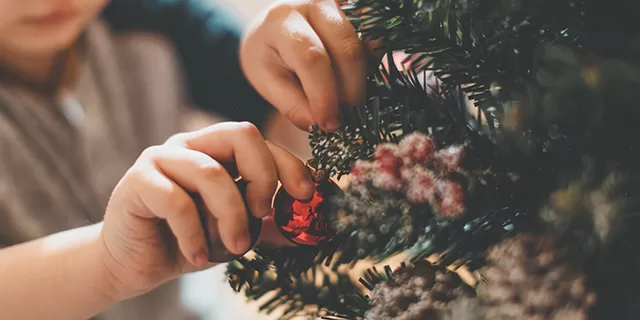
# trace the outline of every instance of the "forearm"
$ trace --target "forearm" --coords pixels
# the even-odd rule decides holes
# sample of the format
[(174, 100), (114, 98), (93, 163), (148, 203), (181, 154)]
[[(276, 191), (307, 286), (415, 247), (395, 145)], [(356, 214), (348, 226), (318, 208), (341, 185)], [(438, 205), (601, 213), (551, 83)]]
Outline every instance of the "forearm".
[(101, 224), (67, 231), (29, 242), (0, 250), (0, 319), (42, 319), (53, 320), (88, 319), (101, 311), (113, 302), (108, 295), (109, 279), (102, 258), (105, 249), (100, 236)]

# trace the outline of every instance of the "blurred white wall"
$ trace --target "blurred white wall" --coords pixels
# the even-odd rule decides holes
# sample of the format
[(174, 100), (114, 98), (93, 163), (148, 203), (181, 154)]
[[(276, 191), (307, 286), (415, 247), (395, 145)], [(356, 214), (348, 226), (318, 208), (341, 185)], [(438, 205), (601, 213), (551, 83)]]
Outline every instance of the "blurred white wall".
[(223, 2), (227, 2), (229, 6), (235, 8), (244, 18), (251, 19), (261, 12), (267, 8), (276, 1), (272, 0), (220, 0)]

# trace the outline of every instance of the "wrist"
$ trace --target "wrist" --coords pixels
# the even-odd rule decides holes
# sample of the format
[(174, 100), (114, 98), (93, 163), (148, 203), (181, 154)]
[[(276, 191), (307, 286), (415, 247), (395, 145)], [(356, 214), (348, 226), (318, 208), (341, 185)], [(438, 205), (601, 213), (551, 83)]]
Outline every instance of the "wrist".
[(149, 291), (154, 288), (142, 284), (149, 282), (148, 276), (142, 273), (135, 272), (118, 258), (117, 252), (109, 244), (103, 228), (104, 222), (97, 225), (99, 232), (96, 243), (96, 249), (99, 254), (100, 268), (102, 283), (102, 291), (106, 298), (113, 303), (124, 301), (139, 296)]
[(106, 244), (103, 234), (103, 223), (100, 223), (93, 226), (94, 238), (92, 242), (93, 250), (96, 254), (96, 261), (98, 265), (96, 272), (100, 276), (99, 287), (100, 293), (108, 304), (113, 304), (125, 300), (124, 296), (127, 295), (120, 290), (122, 286), (118, 285), (119, 282), (113, 271), (115, 262)]

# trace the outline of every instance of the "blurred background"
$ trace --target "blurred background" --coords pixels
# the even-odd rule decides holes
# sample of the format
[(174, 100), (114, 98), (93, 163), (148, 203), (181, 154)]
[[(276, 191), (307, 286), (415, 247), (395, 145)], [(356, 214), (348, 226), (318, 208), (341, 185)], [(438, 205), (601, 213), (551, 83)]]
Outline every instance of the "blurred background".
[[(262, 315), (257, 312), (257, 305), (253, 303), (248, 304), (243, 296), (235, 293), (226, 282), (224, 264), (212, 269), (185, 276), (182, 285), (182, 299), (186, 306), (196, 312), (206, 314), (205, 320), (235, 320), (254, 319), (259, 320), (276, 318)], [(306, 134), (294, 128), (283, 119), (275, 118), (265, 134), (268, 139), (275, 141), (286, 147), (300, 158), (306, 158), (309, 152), (306, 148)], [(233, 9), (240, 19), (247, 23), (272, 4), (275, 0), (218, 0)], [(190, 120), (190, 126), (200, 127), (219, 120), (196, 113)]]
[(234, 8), (243, 18), (247, 19), (251, 19), (261, 12), (267, 8), (276, 1), (272, 0), (218, 0), (223, 3), (227, 3), (229, 6)]

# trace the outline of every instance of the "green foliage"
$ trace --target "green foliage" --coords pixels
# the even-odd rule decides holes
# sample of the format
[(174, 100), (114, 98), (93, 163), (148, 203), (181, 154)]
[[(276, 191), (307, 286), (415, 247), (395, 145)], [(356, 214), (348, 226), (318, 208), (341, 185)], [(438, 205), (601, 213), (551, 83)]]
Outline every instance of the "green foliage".
[[(369, 79), (366, 100), (343, 113), (345, 128), (333, 134), (314, 129), (309, 136), (316, 166), (333, 175), (348, 174), (356, 160), (369, 160), (380, 143), (397, 142), (414, 130), (430, 134), (439, 148), (463, 144), (469, 151), (465, 172), (482, 186), (475, 189), (467, 208), (474, 213), (456, 221), (436, 218), (427, 207), (409, 209), (419, 231), (408, 241), (396, 241), (382, 233), (378, 221), (399, 230), (405, 227), (401, 210), (383, 210), (379, 218), (352, 225), (332, 243), (322, 248), (258, 249), (257, 258), (242, 258), (228, 266), (233, 287), (247, 286), (246, 296), (256, 300), (271, 293), (276, 295), (261, 307), (267, 312), (284, 305), (287, 317), (310, 314), (305, 307), (315, 306), (310, 313), (328, 319), (351, 319), (364, 316), (369, 302), (346, 273), (337, 267), (365, 258), (381, 259), (409, 249), (416, 261), (432, 254), (441, 254), (442, 264), (457, 262), (475, 269), (482, 266), (486, 248), (502, 240), (507, 235), (528, 230), (549, 232), (586, 257), (588, 274), (600, 300), (592, 317), (605, 319), (613, 313), (620, 319), (636, 319), (639, 281), (635, 274), (640, 263), (637, 213), (640, 209), (637, 165), (640, 161), (640, 108), (640, 25), (637, 21), (639, 1), (605, 0), (349, 0), (343, 8), (364, 38), (381, 42), (380, 49), (390, 53), (401, 51), (409, 55), (399, 68), (392, 54)], [(336, 199), (347, 214), (372, 215), (395, 197), (379, 194), (359, 198), (348, 192), (346, 198)], [(369, 286), (389, 278), (390, 274), (373, 271), (363, 283)], [(478, 109), (469, 113), (470, 103)]]
[(364, 295), (359, 294), (359, 288), (344, 269), (340, 270), (327, 268), (316, 265), (294, 271), (290, 269), (281, 269), (273, 265), (273, 260), (259, 254), (252, 258), (243, 257), (228, 264), (227, 273), (232, 288), (239, 292), (243, 290), (246, 297), (253, 300), (266, 299), (259, 307), (262, 312), (279, 314), (281, 319), (319, 317), (333, 313), (337, 313), (352, 318), (362, 315), (369, 305)]
[(533, 55), (539, 44), (544, 43), (566, 44), (574, 48), (583, 48), (584, 18), (583, 0), (563, 1), (490, 0), (486, 1), (462, 0), (418, 0), (406, 1), (352, 0), (344, 9), (353, 13), (353, 23), (367, 38), (383, 40), (382, 48), (386, 51), (403, 51), (413, 54), (410, 58), (411, 68), (417, 72), (429, 70), (448, 84), (462, 87), (476, 106), (482, 109), (491, 127), (496, 126), (500, 115), (501, 102), (508, 100), (515, 94), (523, 91), (532, 71), (534, 59)]

